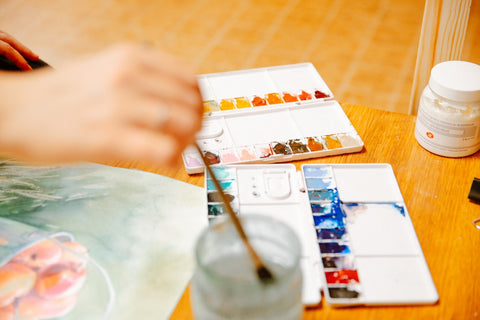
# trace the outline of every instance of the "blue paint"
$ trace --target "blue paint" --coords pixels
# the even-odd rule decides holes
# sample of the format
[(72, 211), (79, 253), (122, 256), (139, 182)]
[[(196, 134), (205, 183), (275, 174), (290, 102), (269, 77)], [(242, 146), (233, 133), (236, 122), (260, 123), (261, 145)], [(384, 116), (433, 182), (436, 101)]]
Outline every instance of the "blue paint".
[[(225, 191), (232, 190), (234, 183), (235, 180), (226, 180), (224, 181), (219, 181), (220, 187)], [(215, 184), (214, 184), (213, 180), (207, 180), (207, 189), (210, 190), (216, 190)]]
[[(219, 167), (211, 167), (213, 173), (218, 180), (227, 179), (231, 179), (235, 178), (235, 170), (230, 168), (226, 169), (228, 168), (221, 166), (217, 166)], [(209, 178), (210, 178), (210, 176), (207, 171), (207, 173)]]
[(317, 216), (313, 216), (315, 227), (320, 228), (318, 229), (339, 228), (344, 228), (345, 226), (345, 220), (343, 214), (329, 214), (327, 215)]
[(323, 190), (328, 189), (332, 189), (336, 187), (335, 182), (333, 178), (309, 178), (305, 179), (307, 187), (307, 189)]
[(346, 215), (355, 214), (368, 213), (370, 205), (387, 207), (391, 208), (395, 210), (401, 215), (404, 217), (406, 216), (406, 213), (404, 205), (399, 203), (342, 203), (342, 206), (346, 214)]
[(226, 214), (226, 213), (222, 204), (214, 204), (216, 205), (209, 204), (208, 207), (208, 215), (211, 216), (217, 216), (221, 215)]
[(397, 203), (393, 204), (394, 208), (397, 209), (402, 216), (405, 217), (405, 207), (401, 204), (395, 204)]
[(331, 214), (332, 212), (332, 206), (330, 203), (322, 204), (315, 203), (311, 204), (311, 209), (313, 214), (320, 215)]
[(319, 245), (320, 250), (321, 254), (347, 254), (351, 253), (351, 251), (348, 245), (339, 243), (337, 242), (320, 242)]
[(333, 172), (331, 167), (329, 166), (304, 166), (303, 169), (304, 176), (307, 178), (318, 177), (333, 177)]
[(309, 190), (308, 192), (309, 200), (312, 201), (325, 201), (338, 202), (339, 200), (338, 191), (335, 187), (335, 189), (319, 190)]
[(326, 229), (316, 229), (317, 239), (320, 240), (345, 240), (347, 237), (347, 232), (345, 228), (330, 228)]
[(325, 215), (329, 214), (341, 216), (344, 216), (343, 212), (340, 207), (340, 203), (330, 202), (332, 203), (311, 203), (311, 209), (313, 214), (316, 215)]

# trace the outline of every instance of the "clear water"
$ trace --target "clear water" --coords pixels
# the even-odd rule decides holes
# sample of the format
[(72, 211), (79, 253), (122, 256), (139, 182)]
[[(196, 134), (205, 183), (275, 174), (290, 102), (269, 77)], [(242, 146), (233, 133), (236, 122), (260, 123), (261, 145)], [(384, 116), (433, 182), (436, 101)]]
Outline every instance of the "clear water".
[[(191, 301), (195, 319), (202, 320), (244, 319), (255, 320), (259, 319), (266, 320), (291, 320), (302, 319), (303, 309), (301, 298), (301, 286), (302, 279), (300, 267), (296, 266), (295, 270), (287, 271), (285, 266), (276, 261), (265, 261), (266, 265), (274, 275), (275, 279), (272, 283), (264, 284), (259, 281), (252, 263), (248, 257), (232, 253), (221, 256), (208, 264), (206, 269), (197, 269), (192, 281), (191, 294)], [(207, 268), (211, 273), (205, 271)]]

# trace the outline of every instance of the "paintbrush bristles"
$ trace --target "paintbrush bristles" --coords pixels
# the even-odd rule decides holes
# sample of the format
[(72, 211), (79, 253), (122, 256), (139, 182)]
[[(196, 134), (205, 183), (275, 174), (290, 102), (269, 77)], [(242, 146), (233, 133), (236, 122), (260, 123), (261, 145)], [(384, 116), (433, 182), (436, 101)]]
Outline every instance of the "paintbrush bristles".
[(211, 168), (209, 164), (205, 158), (199, 146), (195, 142), (195, 146), (201, 157), (203, 161), (208, 173), (213, 181), (219, 195), (220, 195), (222, 202), (232, 221), (235, 227), (246, 247), (254, 263), (256, 268), (257, 274), (262, 283), (267, 283), (273, 281), (274, 279), (273, 275), (263, 263), (253, 248), (250, 243), (238, 218), (232, 208), (230, 204), (230, 200), (226, 196)]

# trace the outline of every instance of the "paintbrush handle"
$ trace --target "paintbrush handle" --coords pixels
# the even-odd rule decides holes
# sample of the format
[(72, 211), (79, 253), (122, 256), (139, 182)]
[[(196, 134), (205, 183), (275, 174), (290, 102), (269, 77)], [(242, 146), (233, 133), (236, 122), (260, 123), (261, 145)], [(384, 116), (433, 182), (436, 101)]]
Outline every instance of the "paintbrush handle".
[(232, 208), (230, 204), (230, 200), (226, 196), (211, 168), (209, 164), (205, 158), (199, 146), (195, 142), (195, 146), (200, 154), (208, 173), (213, 181), (218, 193), (220, 194), (223, 204), (227, 211), (234, 225), (242, 240), (246, 246), (249, 253), (254, 263), (257, 270), (263, 270), (269, 273), (265, 266), (256, 252), (251, 245), (241, 224), (238, 218)]

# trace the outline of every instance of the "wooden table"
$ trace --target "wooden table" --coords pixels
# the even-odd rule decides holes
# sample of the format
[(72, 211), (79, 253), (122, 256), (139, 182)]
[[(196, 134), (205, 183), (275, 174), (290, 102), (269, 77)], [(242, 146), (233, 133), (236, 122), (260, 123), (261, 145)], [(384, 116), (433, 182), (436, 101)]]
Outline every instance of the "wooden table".
[[(303, 319), (473, 319), (480, 316), (480, 230), (474, 227), (472, 221), (480, 216), (480, 206), (468, 200), (468, 194), (474, 177), (480, 177), (480, 153), (464, 158), (446, 158), (435, 155), (422, 148), (414, 138), (415, 117), (355, 105), (343, 105), (345, 112), (365, 143), (365, 149), (359, 153), (293, 162), (299, 170), (302, 163), (390, 163), (395, 173), (440, 298), (438, 304), (425, 306), (403, 306), (332, 308), (323, 303), (315, 308), (307, 308)], [(176, 166), (166, 169), (142, 168), (203, 187), (203, 175), (188, 176), (180, 162)], [(192, 319), (188, 287), (172, 315), (171, 319)]]

